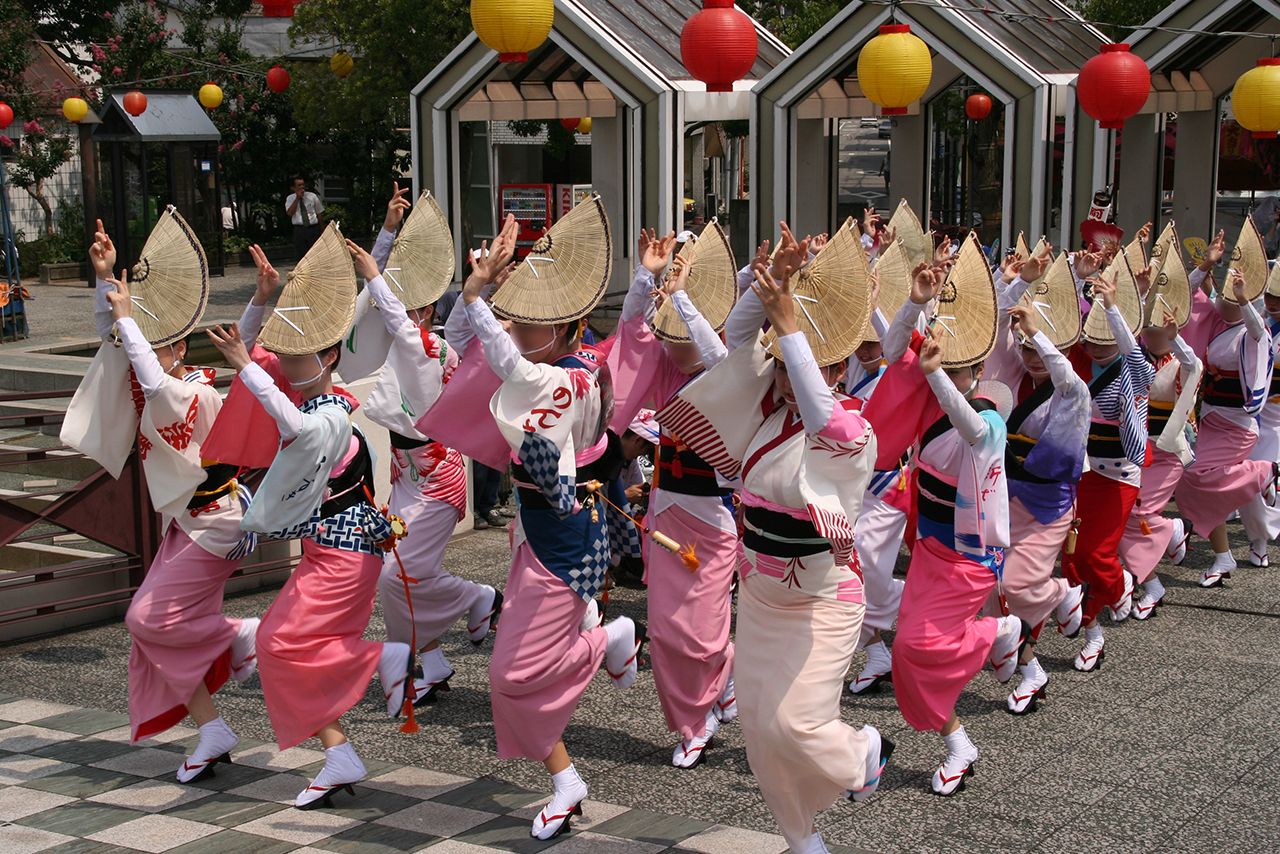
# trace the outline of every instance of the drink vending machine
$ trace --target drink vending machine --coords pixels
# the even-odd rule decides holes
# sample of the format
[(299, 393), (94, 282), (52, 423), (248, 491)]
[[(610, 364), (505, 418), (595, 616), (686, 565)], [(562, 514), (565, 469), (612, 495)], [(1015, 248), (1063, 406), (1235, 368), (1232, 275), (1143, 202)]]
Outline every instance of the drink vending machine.
[(535, 242), (547, 233), (553, 220), (553, 184), (502, 184), (499, 189), (499, 221), (505, 221), (507, 214), (514, 215), (520, 227), (517, 243), (516, 257), (521, 260), (527, 255)]

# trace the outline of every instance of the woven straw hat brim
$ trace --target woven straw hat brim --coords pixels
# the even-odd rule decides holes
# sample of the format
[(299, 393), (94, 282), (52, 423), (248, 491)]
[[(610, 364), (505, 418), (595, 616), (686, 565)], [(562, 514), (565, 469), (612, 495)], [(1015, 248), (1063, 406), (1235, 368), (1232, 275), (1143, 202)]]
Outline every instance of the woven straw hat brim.
[(613, 261), (609, 222), (602, 201), (597, 194), (579, 204), (553, 225), (544, 237), (540, 239), (495, 295), (492, 304), (493, 311), (499, 316), (516, 322), (545, 325), (569, 322), (582, 318), (593, 310), (608, 287)]
[(184, 339), (199, 323), (207, 306), (210, 291), (208, 265), (205, 253), (196, 235), (174, 207), (170, 206), (160, 217), (144, 245), (138, 262), (131, 272), (130, 292), (133, 304), (132, 316), (143, 334), (155, 348)]
[[(907, 252), (899, 238), (881, 253), (875, 267), (879, 282), (878, 305), (872, 308), (879, 308), (886, 321), (891, 321), (909, 298), (912, 267)], [(869, 323), (864, 334), (866, 341), (880, 341), (879, 336), (873, 325)]]
[(306, 355), (320, 352), (339, 342), (350, 329), (354, 316), (356, 296), (356, 277), (352, 259), (336, 223), (330, 223), (296, 267), (288, 274), (287, 281), (259, 337), (259, 343), (268, 350), (281, 355)]
[(1183, 327), (1189, 322), (1191, 306), (1189, 274), (1181, 255), (1178, 235), (1171, 222), (1162, 233), (1160, 238), (1153, 247), (1151, 262), (1153, 270), (1151, 286), (1146, 298), (1144, 323), (1149, 326), (1162, 326), (1165, 312), (1173, 314), (1179, 327)]
[[(1125, 251), (1117, 254), (1103, 275), (1109, 277), (1114, 273), (1116, 277), (1116, 304), (1131, 331), (1136, 334), (1139, 330), (1143, 315), (1143, 306), (1136, 282), (1131, 269)], [(1095, 299), (1085, 320), (1082, 338), (1087, 341), (1103, 345), (1117, 343), (1106, 317), (1106, 312), (1101, 299)]]
[(446, 216), (428, 190), (424, 191), (403, 226), (392, 247), (384, 275), (392, 291), (408, 310), (420, 309), (435, 303), (453, 281), (456, 265), (453, 238)]
[(1082, 328), (1082, 318), (1077, 294), (1068, 256), (1064, 251), (1055, 259), (1042, 277), (1031, 285), (1020, 301), (1029, 311), (1037, 327), (1048, 337), (1055, 347), (1062, 349), (1069, 347), (1079, 340)]
[(1019, 232), (1015, 245), (1015, 257), (1025, 261), (1031, 257), (1031, 250), (1026, 242), (1024, 232)]
[[(737, 298), (737, 270), (733, 254), (725, 235), (717, 220), (713, 218), (697, 239), (686, 242), (680, 253), (691, 265), (685, 293), (702, 316), (717, 332), (723, 327)], [(669, 299), (657, 310), (652, 330), (662, 340), (674, 342), (691, 342), (687, 326)]]
[(906, 200), (902, 199), (890, 220), (888, 226), (903, 243), (913, 270), (918, 264), (931, 262), (934, 250), (931, 232), (924, 231), (918, 217)]
[(983, 379), (979, 381), (972, 397), (987, 399), (996, 405), (996, 409), (1001, 418), (1007, 419), (1012, 412), (1014, 395), (1009, 386), (999, 381)]
[[(1245, 281), (1245, 299), (1249, 302), (1256, 300), (1266, 288), (1269, 276), (1267, 258), (1262, 238), (1250, 216), (1245, 218), (1239, 238), (1230, 256), (1229, 268), (1238, 270), (1243, 274)], [(1235, 298), (1225, 280), (1222, 287), (1222, 295), (1225, 300), (1234, 303)]]
[(983, 361), (994, 348), (998, 324), (996, 294), (989, 263), (972, 231), (962, 245), (951, 270), (937, 297), (932, 327), (942, 346), (943, 367), (949, 369), (968, 367)]
[(1278, 256), (1277, 261), (1272, 267), (1269, 275), (1265, 292), (1268, 296), (1280, 297), (1280, 256)]
[[(864, 340), (870, 316), (870, 269), (865, 252), (850, 217), (810, 263), (793, 279), (792, 288), (798, 326), (805, 335), (817, 364), (823, 366), (844, 362)], [(783, 359), (774, 333), (766, 333), (764, 344), (775, 358)]]
[(1139, 239), (1135, 237), (1124, 249), (1125, 254), (1131, 270), (1135, 275), (1146, 267), (1148, 262), (1143, 245)]

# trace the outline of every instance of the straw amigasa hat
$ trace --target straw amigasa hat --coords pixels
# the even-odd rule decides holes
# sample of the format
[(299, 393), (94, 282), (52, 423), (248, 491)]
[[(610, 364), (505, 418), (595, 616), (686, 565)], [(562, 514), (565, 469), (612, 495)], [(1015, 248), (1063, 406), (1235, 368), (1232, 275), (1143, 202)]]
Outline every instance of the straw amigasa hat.
[[(1144, 314), (1143, 306), (1136, 282), (1129, 264), (1126, 252), (1119, 252), (1102, 275), (1109, 278), (1113, 273), (1116, 278), (1116, 304), (1131, 331), (1136, 334), (1140, 328)], [(1115, 344), (1116, 340), (1106, 317), (1106, 311), (1100, 298), (1095, 297), (1084, 323), (1082, 335), (1083, 340), (1097, 344)]]
[(1280, 297), (1280, 256), (1278, 256), (1276, 263), (1272, 266), (1265, 290), (1266, 295), (1274, 297)]
[[(1230, 257), (1230, 267), (1241, 272), (1245, 280), (1245, 299), (1249, 302), (1256, 300), (1265, 290), (1268, 279), (1268, 267), (1266, 254), (1262, 239), (1250, 216), (1246, 216), (1238, 239)], [(1229, 282), (1224, 281), (1220, 288), (1223, 299), (1234, 304), (1235, 298), (1229, 287)]]
[(902, 242), (905, 249), (912, 269), (920, 263), (932, 262), (934, 247), (931, 233), (923, 230), (919, 219), (906, 200), (902, 199), (890, 220), (888, 226)]
[(1135, 274), (1142, 271), (1147, 266), (1148, 262), (1142, 243), (1136, 236), (1129, 244), (1125, 246), (1123, 251), (1126, 256), (1131, 271)]
[(352, 326), (356, 299), (356, 277), (352, 259), (336, 223), (331, 222), (321, 236), (287, 277), (287, 281), (259, 337), (259, 343), (268, 350), (281, 355), (305, 355), (320, 352), (340, 341)]
[[(718, 331), (723, 327), (736, 299), (737, 293), (736, 266), (731, 248), (717, 220), (713, 218), (703, 230), (701, 236), (690, 236), (678, 254), (691, 264), (686, 289), (687, 295), (704, 318)], [(691, 340), (686, 325), (669, 299), (658, 309), (653, 324), (653, 331), (662, 341), (687, 342)]]
[[(825, 366), (845, 361), (864, 340), (870, 317), (870, 269), (865, 252), (850, 217), (838, 230), (813, 260), (794, 277), (791, 290), (796, 304), (797, 324), (807, 339), (817, 364)], [(782, 360), (782, 355), (773, 332), (769, 332), (763, 341), (773, 357)]]
[(1161, 326), (1165, 312), (1173, 314), (1180, 329), (1185, 326), (1190, 318), (1191, 305), (1189, 275), (1181, 254), (1179, 237), (1172, 220), (1163, 230), (1151, 253), (1152, 279), (1145, 303), (1145, 322), (1147, 326)]
[(1019, 260), (1026, 261), (1031, 257), (1032, 251), (1028, 246), (1025, 240), (1025, 233), (1020, 231), (1016, 240), (1014, 256)]
[(407, 310), (421, 309), (436, 302), (452, 282), (455, 271), (455, 259), (453, 239), (446, 216), (429, 191), (424, 191), (403, 226), (392, 247), (384, 276)]
[(548, 325), (579, 320), (593, 310), (608, 286), (612, 269), (612, 248), (608, 218), (599, 195), (593, 194), (554, 224), (537, 243), (493, 297), (492, 310), (500, 317), (517, 322)]
[(961, 247), (951, 271), (939, 292), (931, 325), (942, 344), (943, 368), (956, 369), (973, 366), (985, 360), (994, 348), (998, 326), (996, 294), (989, 264), (974, 233), (970, 232)]
[(198, 324), (206, 308), (209, 296), (208, 262), (197, 236), (173, 206), (169, 206), (160, 217), (143, 247), (139, 261), (131, 271), (130, 292), (134, 310), (132, 316), (143, 334), (154, 347), (164, 346), (185, 338)]
[(1082, 328), (1079, 300), (1067, 253), (1062, 252), (1052, 263), (1044, 275), (1031, 285), (1020, 301), (1020, 305), (1028, 309), (1038, 327), (1058, 349), (1067, 349), (1079, 340)]
[[(887, 321), (891, 322), (910, 296), (912, 266), (905, 248), (900, 239), (896, 239), (888, 248), (881, 253), (874, 269), (879, 281), (878, 305), (871, 308), (879, 308)], [(869, 322), (864, 335), (864, 341), (880, 341), (879, 337), (874, 326)]]

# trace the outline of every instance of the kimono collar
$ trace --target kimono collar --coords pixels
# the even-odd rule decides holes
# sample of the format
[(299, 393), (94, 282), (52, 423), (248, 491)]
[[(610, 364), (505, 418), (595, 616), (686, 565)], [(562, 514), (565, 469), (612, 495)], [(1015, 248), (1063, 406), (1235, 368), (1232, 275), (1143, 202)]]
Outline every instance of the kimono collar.
[(353, 412), (355, 407), (351, 398), (344, 390), (335, 388), (333, 393), (322, 394), (307, 400), (299, 406), (300, 411), (306, 414), (314, 413), (324, 406), (336, 405), (342, 408), (349, 414)]

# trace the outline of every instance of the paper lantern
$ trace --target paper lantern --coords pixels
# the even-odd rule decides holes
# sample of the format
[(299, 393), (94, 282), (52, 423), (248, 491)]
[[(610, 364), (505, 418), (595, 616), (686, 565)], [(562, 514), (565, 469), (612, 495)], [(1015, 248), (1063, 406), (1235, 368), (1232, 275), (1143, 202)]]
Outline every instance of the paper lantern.
[(288, 18), (293, 16), (294, 8), (296, 4), (295, 0), (262, 0), (262, 13), (263, 17), (267, 17)]
[(498, 53), (500, 62), (524, 62), (528, 60), (528, 54), (542, 45), (548, 38), (554, 22), (554, 0), (471, 0), (471, 18), (474, 31), (481, 42)]
[(201, 87), (198, 92), (198, 101), (208, 110), (214, 110), (222, 104), (224, 96), (221, 87), (212, 82), (208, 82)]
[(577, 127), (577, 132), (581, 134), (590, 134), (592, 127), (592, 120), (589, 116), (581, 120)]
[(1120, 129), (1126, 120), (1136, 114), (1145, 104), (1151, 89), (1150, 70), (1143, 60), (1130, 52), (1130, 45), (1122, 44), (1103, 44), (1100, 54), (1089, 59), (1081, 69), (1077, 81), (1077, 94), (1082, 109), (1097, 121), (1102, 129)]
[(571, 132), (575, 132), (582, 120), (581, 118), (560, 118), (560, 123), (565, 130)]
[(965, 105), (966, 116), (971, 120), (978, 121), (985, 119), (989, 116), (992, 110), (993, 106), (992, 100), (988, 95), (980, 93), (971, 94), (966, 100)]
[(288, 70), (278, 64), (269, 69), (266, 75), (266, 83), (269, 90), (278, 94), (283, 93), (289, 86), (291, 82), (291, 76)]
[(64, 117), (69, 121), (77, 123), (84, 119), (89, 113), (89, 105), (83, 98), (77, 97), (71, 97), (64, 100), (62, 107)]
[(6, 129), (14, 122), (15, 115), (11, 107), (6, 102), (0, 102), (0, 130)]
[(136, 90), (131, 90), (125, 94), (122, 100), (125, 111), (131, 115), (136, 117), (141, 115), (147, 109), (147, 98), (143, 92)]
[(1280, 58), (1260, 58), (1255, 67), (1239, 77), (1232, 91), (1232, 109), (1239, 125), (1250, 131), (1254, 139), (1274, 139), (1280, 129)]
[(932, 62), (929, 49), (921, 39), (910, 32), (910, 26), (906, 24), (890, 24), (881, 26), (878, 34), (863, 47), (859, 55), (857, 67), (858, 84), (867, 98), (881, 107), (883, 115), (903, 115), (907, 113), (907, 107), (921, 98), (928, 87), (932, 76)]
[(746, 76), (754, 65), (759, 50), (758, 37), (753, 21), (734, 6), (733, 0), (703, 0), (703, 9), (687, 20), (681, 34), (681, 55), (683, 64), (694, 78), (704, 83), (708, 92), (732, 92), (734, 82)]
[(344, 79), (354, 70), (354, 59), (350, 54), (344, 51), (341, 51), (334, 54), (330, 59), (330, 70), (340, 79)]

